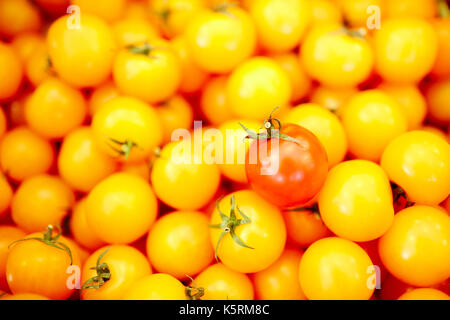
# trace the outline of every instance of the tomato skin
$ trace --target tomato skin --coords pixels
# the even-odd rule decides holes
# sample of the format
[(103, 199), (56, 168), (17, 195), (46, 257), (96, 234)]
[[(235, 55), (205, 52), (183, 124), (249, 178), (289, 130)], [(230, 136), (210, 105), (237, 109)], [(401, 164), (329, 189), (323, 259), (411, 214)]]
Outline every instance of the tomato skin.
[(187, 100), (180, 95), (174, 95), (156, 108), (161, 124), (163, 128), (163, 140), (165, 144), (171, 141), (173, 132), (178, 129), (189, 129), (192, 125), (194, 117), (192, 107)]
[(342, 24), (343, 19), (342, 14), (336, 2), (331, 0), (317, 0), (310, 3), (311, 9), (311, 14), (312, 24), (329, 23), (337, 23)]
[[(328, 162), (326, 152), (319, 140), (308, 130), (293, 124), (287, 124), (282, 128), (281, 133), (301, 141), (299, 143), (278, 139), (279, 148), (273, 147), (273, 140), (279, 138), (272, 138), (268, 140), (257, 140), (252, 142), (247, 154), (246, 165), (246, 170), (248, 179), (253, 189), (264, 198), (274, 204), (282, 208), (287, 208), (305, 205), (318, 193), (324, 182), (328, 171)], [(265, 171), (270, 175), (263, 175)], [(295, 194), (291, 190), (296, 190)], [(267, 155), (263, 154), (268, 151)], [(277, 163), (280, 165), (276, 168)], [(256, 155), (257, 159), (253, 159)]]
[(18, 240), (25, 237), (26, 233), (17, 227), (6, 225), (1, 225), (0, 228), (0, 290), (8, 291), (8, 286), (6, 276), (6, 265), (9, 252), (8, 246), (14, 241)]
[[(37, 240), (27, 240), (13, 245), (9, 252), (6, 267), (6, 275), (9, 287), (14, 294), (30, 293), (42, 295), (54, 300), (60, 300), (67, 299), (74, 291), (74, 289), (69, 289), (67, 284), (69, 275), (66, 271), (70, 264), (70, 259), (68, 254), (65, 250), (57, 249)], [(81, 267), (80, 260), (77, 250), (63, 236), (57, 240), (68, 246), (71, 252), (73, 260), (73, 266), (77, 266)], [(33, 233), (24, 238), (37, 237), (42, 238), (42, 233)]]
[(323, 187), (319, 195), (318, 203), (321, 216), (325, 224), (332, 232), (341, 237), (354, 241), (368, 241), (373, 240), (383, 235), (390, 227), (394, 218), (394, 211), (391, 187), (387, 176), (380, 166), (369, 161), (363, 160), (353, 160), (344, 162), (331, 169)]
[(400, 186), (407, 194), (410, 200), (418, 204), (429, 205), (436, 205), (445, 200), (450, 192), (450, 147), (446, 141), (438, 136), (432, 133), (417, 130), (408, 132), (394, 139), (385, 149), (381, 159), (381, 165), (391, 180)]
[(7, 214), (8, 210), (10, 206), (13, 195), (13, 190), (6, 177), (1, 174), (0, 175), (0, 218)]
[(19, 58), (10, 45), (0, 42), (0, 64), (2, 67), (0, 70), (0, 101), (6, 100), (11, 98), (17, 93), (22, 82), (23, 74), (23, 67), (21, 62)]
[(228, 76), (217, 76), (219, 77), (214, 77), (207, 81), (202, 91), (201, 99), (200, 103), (202, 112), (208, 121), (213, 125), (219, 125), (233, 118), (231, 111), (227, 102), (226, 91), (226, 87)]
[(299, 274), (299, 266), (303, 252), (292, 249), (286, 249), (277, 261), (268, 268), (253, 275), (253, 282), (255, 286), (256, 296), (259, 300), (307, 300), (301, 288), (298, 280)]
[(163, 216), (155, 223), (149, 233), (147, 240), (147, 254), (152, 265), (158, 272), (169, 274), (179, 279), (185, 279), (186, 275), (193, 276), (197, 274), (207, 267), (213, 259), (213, 248), (210, 242), (209, 236), (208, 219), (202, 212), (196, 212), (178, 211)]
[(430, 288), (417, 288), (419, 289), (414, 289), (403, 294), (397, 299), (399, 300), (450, 300), (450, 296), (442, 292), (442, 291)]
[(117, 173), (110, 176), (95, 186), (89, 194), (87, 199), (86, 216), (89, 227), (93, 230), (97, 237), (108, 243), (117, 244), (128, 244), (138, 239), (146, 233), (155, 220), (158, 213), (158, 207), (157, 200), (150, 185), (143, 179), (135, 175), (127, 173)]
[(50, 300), (42, 295), (27, 293), (19, 293), (21, 294), (16, 294), (0, 298), (0, 300), (17, 300), (22, 301), (29, 300), (33, 301), (42, 300)]
[(200, 299), (204, 300), (253, 300), (254, 296), (254, 290), (252, 282), (246, 274), (237, 272), (227, 267), (221, 263), (216, 263), (203, 270), (195, 279), (195, 283), (197, 286), (205, 289), (205, 293)]
[(4, 37), (9, 38), (27, 31), (38, 31), (42, 25), (42, 19), (38, 10), (33, 4), (25, 0), (2, 0), (0, 3), (0, 35)]
[(312, 103), (317, 104), (339, 115), (342, 113), (342, 109), (349, 99), (353, 97), (358, 91), (356, 88), (350, 88), (342, 89), (330, 88), (321, 86), (314, 89), (312, 93), (310, 98)]
[[(253, 222), (236, 227), (236, 234), (242, 239), (245, 244), (254, 248), (253, 250), (239, 245), (228, 235), (223, 238), (218, 248), (217, 255), (221, 262), (226, 266), (236, 271), (244, 273), (252, 273), (260, 271), (268, 267), (279, 258), (284, 248), (286, 237), (286, 231), (283, 219), (281, 213), (278, 208), (269, 203), (252, 191), (246, 190), (241, 190), (228, 195), (219, 202), (220, 209), (225, 215), (229, 216), (231, 207), (230, 202), (231, 196), (235, 197), (236, 204), (244, 214), (248, 216)], [(212, 245), (216, 246), (222, 230), (211, 228), (210, 232)], [(221, 218), (217, 207), (212, 214), (210, 224), (215, 225), (221, 222)]]
[(72, 4), (79, 6), (81, 11), (90, 14), (97, 16), (108, 22), (112, 22), (118, 19), (123, 15), (127, 2), (127, 0), (98, 0), (94, 2), (89, 0), (71, 0)]
[(76, 87), (89, 87), (98, 85), (106, 81), (112, 70), (113, 61), (116, 51), (116, 44), (112, 30), (104, 21), (94, 16), (87, 14), (83, 14), (80, 28), (68, 28), (70, 16), (64, 16), (55, 21), (50, 27), (47, 37), (47, 43), (50, 57), (53, 66), (60, 77), (68, 83)]
[(387, 233), (383, 235), (379, 241), (379, 251), (381, 260), (390, 273), (399, 279), (411, 285), (423, 287), (435, 285), (447, 279), (450, 275), (450, 218), (447, 213), (435, 208), (426, 206), (416, 205), (398, 212), (395, 216), (393, 224)]
[(407, 17), (408, 18), (415, 18), (430, 19), (436, 16), (438, 10), (436, 1), (424, 0), (417, 0), (413, 1), (405, 0), (397, 0), (395, 1), (385, 1), (384, 4), (385, 16), (390, 19), (395, 18)]
[(428, 104), (428, 111), (431, 118), (436, 121), (440, 123), (450, 123), (450, 108), (446, 102), (447, 98), (450, 93), (450, 79), (443, 79), (437, 81), (433, 83), (427, 88), (426, 95), (427, 100)]
[(437, 76), (444, 77), (450, 75), (450, 62), (448, 58), (450, 51), (450, 18), (440, 18), (432, 21), (433, 26), (436, 31), (437, 36), (438, 40), (438, 51), (436, 60), (434, 66), (432, 70), (432, 74)]
[(384, 0), (339, 0), (335, 1), (341, 11), (345, 21), (352, 27), (358, 28), (359, 27), (367, 27), (367, 19), (369, 16), (366, 9), (370, 6), (375, 6), (380, 9), (383, 15), (384, 9)]
[(81, 300), (119, 300), (123, 298), (128, 290), (133, 286), (135, 282), (140, 280), (152, 273), (152, 269), (148, 261), (144, 255), (135, 248), (125, 245), (113, 245), (111, 246), (103, 247), (92, 253), (86, 261), (83, 268), (81, 280), (82, 284), (97, 274), (95, 270), (89, 269), (96, 266), (98, 256), (110, 248), (99, 262), (107, 264), (112, 278), (107, 281), (98, 289), (85, 289), (81, 291)]
[(305, 252), (300, 262), (299, 271), (299, 277), (302, 290), (308, 299), (313, 300), (348, 300), (361, 300), (368, 299), (373, 295), (374, 288), (370, 289), (366, 281), (369, 277), (367, 270), (373, 264), (366, 252), (356, 244), (348, 240), (333, 237), (319, 240), (311, 245)]
[(75, 199), (73, 192), (65, 182), (58, 177), (45, 174), (40, 175), (36, 175), (24, 181), (16, 191), (13, 197), (11, 205), (11, 214), (15, 223), (24, 230), (28, 232), (37, 232), (44, 229), (49, 225), (60, 225), (63, 219), (71, 208), (74, 203)]
[(124, 296), (123, 300), (187, 300), (184, 285), (177, 279), (167, 274), (157, 273), (142, 278), (134, 282), (133, 286), (128, 290)]

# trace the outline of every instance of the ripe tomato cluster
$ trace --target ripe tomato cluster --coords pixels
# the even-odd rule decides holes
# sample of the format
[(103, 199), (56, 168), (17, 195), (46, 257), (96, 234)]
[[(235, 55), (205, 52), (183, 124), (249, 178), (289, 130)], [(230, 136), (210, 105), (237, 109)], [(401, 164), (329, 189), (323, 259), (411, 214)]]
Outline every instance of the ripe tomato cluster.
[[(449, 299), (450, 257), (450, 11), (447, 1), (441, 0), (107, 0), (0, 0), (0, 299), (168, 300), (281, 299)], [(202, 120), (203, 127), (194, 126), (194, 120)]]

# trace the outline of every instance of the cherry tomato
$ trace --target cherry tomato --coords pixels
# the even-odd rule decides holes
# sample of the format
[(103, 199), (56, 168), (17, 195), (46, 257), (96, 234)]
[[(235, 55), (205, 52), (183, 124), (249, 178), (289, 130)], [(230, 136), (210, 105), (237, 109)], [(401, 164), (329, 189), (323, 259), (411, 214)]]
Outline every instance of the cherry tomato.
[(253, 300), (254, 294), (253, 284), (246, 274), (237, 272), (227, 267), (221, 263), (212, 265), (201, 272), (195, 279), (195, 285), (201, 288), (204, 288), (204, 295), (200, 298), (203, 300)]
[(149, 21), (145, 19), (140, 19), (129, 18), (120, 20), (113, 24), (112, 29), (115, 35), (117, 44), (121, 47), (125, 47), (129, 46), (140, 45), (146, 42), (150, 42), (154, 39), (158, 37), (158, 32), (155, 28)]
[(212, 244), (216, 247), (216, 254), (224, 265), (236, 271), (244, 273), (254, 273), (265, 269), (277, 260), (282, 253), (286, 239), (286, 231), (283, 219), (281, 213), (278, 208), (263, 199), (254, 192), (247, 190), (232, 193), (220, 200), (211, 217), (211, 226), (216, 226), (210, 231)]
[(71, 208), (74, 203), (74, 195), (71, 189), (58, 177), (45, 174), (34, 176), (25, 180), (16, 191), (13, 197), (11, 205), (11, 211), (12, 217), (15, 223), (24, 230), (28, 232), (37, 232), (44, 229), (50, 224), (60, 225), (63, 219)]
[(61, 138), (80, 125), (84, 120), (87, 109), (85, 100), (83, 96), (78, 90), (74, 89), (57, 79), (53, 78), (46, 81), (38, 87), (27, 101), (25, 109), (25, 114), (27, 122), (31, 128), (39, 134), (49, 139), (56, 139)]
[(196, 64), (206, 71), (213, 73), (225, 73), (229, 72), (242, 62), (251, 56), (255, 50), (256, 40), (256, 32), (251, 17), (243, 10), (237, 7), (228, 6), (220, 6), (214, 10), (202, 10), (195, 14), (188, 25), (186, 32), (186, 40), (194, 62)]
[[(0, 150), (0, 162), (2, 170), (11, 178), (18, 181), (22, 181), (34, 175), (47, 172), (52, 165), (54, 158), (54, 150), (51, 144), (37, 135), (26, 127), (19, 127), (8, 132), (1, 141)], [(33, 162), (29, 160), (33, 158)]]
[(117, 244), (128, 244), (138, 239), (146, 233), (156, 218), (158, 211), (157, 201), (152, 189), (146, 181), (135, 175), (127, 173), (117, 173), (110, 176), (95, 186), (88, 196), (86, 206), (86, 216), (88, 224), (98, 238), (108, 243)]
[(314, 24), (333, 23), (337, 23), (342, 24), (343, 20), (342, 13), (338, 5), (335, 1), (331, 0), (315, 0), (310, 3), (311, 13), (311, 23)]
[(393, 1), (385, 1), (383, 9), (384, 9), (384, 18), (390, 19), (395, 18), (416, 18), (429, 19), (435, 17), (437, 13), (437, 5), (438, 1), (428, 0), (417, 0), (413, 1), (407, 0), (395, 0)]
[(210, 79), (205, 85), (202, 91), (201, 99), (200, 103), (202, 112), (206, 118), (211, 124), (215, 125), (219, 125), (228, 120), (231, 120), (233, 116), (232, 117), (231, 111), (227, 102), (226, 91), (226, 84), (229, 76), (218, 76)]
[(150, 231), (147, 240), (147, 252), (150, 262), (155, 269), (162, 273), (168, 274), (180, 279), (185, 279), (187, 275), (192, 276), (196, 275), (209, 265), (213, 258), (213, 248), (209, 240), (208, 218), (202, 213), (198, 212), (178, 211), (166, 215), (160, 218), (154, 225)]
[(305, 39), (300, 51), (300, 58), (308, 74), (313, 78), (319, 81), (322, 85), (341, 88), (353, 87), (361, 83), (369, 77), (373, 67), (374, 59), (371, 47), (364, 37), (357, 35), (353, 35), (351, 30), (344, 29), (338, 24), (333, 24), (316, 25), (309, 33)]
[(246, 170), (248, 179), (253, 189), (265, 199), (282, 208), (296, 207), (304, 205), (314, 198), (324, 183), (328, 170), (328, 164), (326, 151), (316, 136), (308, 130), (295, 124), (286, 124), (279, 133), (296, 140), (290, 141), (285, 138), (276, 136), (272, 138), (253, 141), (250, 145), (246, 160)]
[(55, 21), (50, 27), (47, 37), (47, 41), (50, 59), (54, 68), (60, 77), (71, 85), (79, 87), (87, 87), (99, 85), (105, 81), (111, 73), (114, 58), (116, 51), (116, 44), (112, 30), (104, 21), (94, 16), (83, 13), (81, 18), (79, 27), (76, 26), (77, 18), (70, 16), (64, 16)]
[(26, 0), (0, 0), (0, 35), (7, 37), (12, 37), (21, 33), (29, 31), (38, 31), (42, 25), (42, 20), (38, 9), (30, 2)]
[(291, 84), (287, 74), (276, 62), (269, 58), (263, 57), (255, 57), (248, 60), (235, 69), (230, 76), (227, 85), (227, 102), (234, 116), (246, 119), (263, 120), (277, 106), (286, 107), (291, 99)]
[(136, 281), (126, 293), (124, 296), (124, 300), (186, 300), (185, 287), (179, 280), (167, 274), (157, 273), (159, 274), (153, 274), (142, 278)]
[(103, 84), (95, 88), (91, 95), (89, 99), (88, 107), (88, 111), (89, 115), (93, 117), (101, 107), (109, 101), (115, 98), (119, 97), (120, 94), (113, 81), (108, 81)]
[(92, 123), (92, 127), (97, 143), (101, 150), (113, 157), (122, 162), (128, 161), (135, 162), (141, 161), (147, 158), (162, 141), (162, 129), (160, 124), (158, 115), (154, 108), (139, 99), (121, 96), (106, 102), (94, 115)]
[[(18, 55), (17, 55), (9, 45), (0, 42), (0, 64), (2, 67), (0, 70), (0, 101), (8, 99), (14, 96), (17, 92), (22, 82), (23, 74), (23, 67)], [(0, 5), (5, 1), (1, 1)], [(4, 21), (1, 19), (0, 17), (0, 21)], [(0, 11), (1, 13), (1, 6)]]
[(443, 18), (441, 19), (436, 19), (432, 21), (433, 26), (436, 32), (438, 41), (438, 50), (437, 55), (432, 71), (433, 74), (439, 76), (450, 76), (450, 62), (448, 58), (450, 51), (450, 18)]
[(201, 146), (194, 147), (190, 140), (183, 140), (178, 142), (174, 142), (167, 144), (153, 162), (153, 167), (151, 175), (151, 182), (156, 194), (160, 200), (172, 207), (181, 210), (197, 210), (208, 204), (218, 189), (220, 181), (220, 171), (218, 167), (215, 163), (210, 164), (206, 163), (204, 159), (198, 157), (195, 148), (202, 150)]
[(383, 27), (375, 31), (374, 40), (375, 67), (377, 72), (387, 81), (397, 83), (414, 83), (420, 81), (425, 75), (431, 71), (437, 55), (437, 37), (435, 31), (430, 23), (422, 19), (406, 18), (402, 19), (394, 19), (383, 21)]
[(352, 97), (358, 92), (355, 88), (345, 88), (336, 89), (320, 86), (313, 90), (311, 97), (311, 102), (322, 106), (338, 115), (340, 115), (344, 106), (348, 101)]
[(5, 225), (1, 225), (0, 228), (0, 290), (8, 290), (8, 286), (6, 278), (6, 265), (9, 252), (8, 246), (14, 241), (18, 240), (25, 237), (26, 233), (17, 227)]
[(0, 217), (3, 217), (7, 212), (10, 206), (11, 200), (13, 195), (13, 191), (6, 177), (1, 173), (0, 174)]
[(172, 134), (175, 130), (180, 129), (188, 129), (192, 126), (193, 116), (193, 111), (191, 106), (187, 100), (180, 95), (175, 95), (168, 100), (159, 105), (156, 110), (158, 112), (162, 127), (163, 127), (163, 140), (166, 144), (172, 140)]
[(120, 171), (136, 175), (142, 178), (147, 181), (151, 180), (150, 179), (151, 171), (150, 165), (151, 167), (151, 162), (144, 160), (145, 161), (134, 163), (123, 163), (120, 169)]
[(450, 297), (446, 294), (439, 290), (434, 289), (430, 288), (420, 288), (418, 289), (414, 289), (405, 293), (398, 298), (398, 300), (450, 300)]
[(268, 268), (253, 275), (253, 282), (255, 286), (256, 295), (259, 300), (307, 300), (301, 288), (298, 280), (299, 274), (299, 267), (302, 255), (302, 252), (291, 249), (286, 249), (279, 259)]
[(348, 240), (333, 237), (319, 240), (314, 243), (305, 251), (300, 262), (299, 271), (299, 277), (301, 288), (308, 299), (313, 300), (323, 300), (334, 299), (344, 300), (348, 299), (355, 300), (367, 300), (372, 296), (374, 289), (367, 285), (370, 278), (369, 267), (372, 266), (372, 262), (366, 252), (356, 244)]
[(151, 267), (145, 256), (135, 248), (125, 245), (114, 245), (103, 247), (92, 253), (86, 261), (83, 268), (82, 275), (82, 283), (81, 298), (84, 300), (119, 300), (123, 298), (128, 290), (133, 287), (136, 282), (144, 278), (152, 273)]
[(448, 123), (450, 122), (450, 108), (447, 102), (447, 98), (450, 93), (450, 79), (444, 79), (435, 82), (427, 89), (426, 96), (428, 104), (428, 111), (430, 116), (435, 120), (439, 122)]
[(370, 16), (368, 12), (368, 7), (377, 8), (381, 11), (379, 12), (383, 19), (384, 6), (384, 0), (337, 0), (337, 5), (338, 4), (346, 22), (352, 27), (358, 28), (359, 27), (367, 27), (367, 21)]
[(260, 45), (266, 50), (274, 52), (283, 52), (288, 51), (298, 46), (309, 25), (310, 19), (310, 14), (309, 1), (303, 0), (286, 0), (282, 2), (275, 0), (253, 0), (250, 5), (250, 13), (254, 21), (257, 32)]
[(77, 250), (62, 236), (57, 236), (50, 227), (46, 233), (37, 233), (31, 234), (22, 239), (27, 239), (29, 240), (17, 242), (10, 247), (6, 267), (6, 275), (9, 287), (14, 294), (21, 294), (26, 293), (42, 295), (51, 299), (58, 300), (66, 299), (71, 296), (75, 289), (68, 286), (68, 279), (70, 275), (68, 271), (70, 266), (76, 266), (80, 267), (80, 259)]
[(393, 224), (389, 231), (383, 235), (379, 241), (379, 251), (382, 262), (388, 270), (392, 274), (399, 279), (409, 284), (423, 287), (437, 284), (447, 279), (450, 275), (450, 218), (447, 213), (435, 208), (426, 206), (417, 205), (405, 209), (397, 213), (395, 216)]
[(81, 11), (90, 14), (97, 16), (109, 22), (114, 21), (118, 19), (122, 16), (128, 0), (98, 0), (94, 1), (88, 0), (71, 0), (72, 4), (79, 6)]
[(378, 161), (387, 145), (395, 138), (403, 133), (407, 131), (407, 120), (398, 103), (389, 95), (379, 90), (368, 90), (356, 94), (345, 106), (342, 111), (342, 123), (347, 134), (349, 145), (349, 150), (356, 158)]
[(15, 37), (11, 43), (11, 45), (17, 53), (23, 62), (27, 61), (31, 57), (33, 52), (38, 48), (45, 45), (45, 38), (40, 34), (36, 32), (28, 32), (19, 34)]
[(31, 53), (29, 58), (25, 62), (25, 74), (28, 80), (34, 87), (38, 87), (47, 80), (55, 76), (56, 74), (49, 58), (47, 46), (45, 45), (40, 45)]
[(114, 62), (113, 73), (114, 80), (119, 90), (125, 94), (139, 98), (147, 102), (152, 103), (160, 102), (172, 96), (178, 88), (181, 80), (181, 74), (180, 63), (176, 54), (165, 42), (159, 39), (153, 39), (150, 43), (146, 43), (121, 49), (117, 55)]
[(386, 148), (381, 159), (381, 165), (391, 180), (401, 187), (406, 193), (410, 200), (419, 204), (436, 205), (446, 199), (450, 192), (450, 147), (447, 141), (432, 133), (421, 131), (411, 131), (400, 136), (393, 140)]

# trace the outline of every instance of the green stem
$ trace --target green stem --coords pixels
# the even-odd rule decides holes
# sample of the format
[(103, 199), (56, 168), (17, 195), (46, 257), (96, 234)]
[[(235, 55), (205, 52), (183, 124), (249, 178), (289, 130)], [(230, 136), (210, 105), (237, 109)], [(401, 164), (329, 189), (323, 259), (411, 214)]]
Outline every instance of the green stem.
[(96, 266), (90, 268), (91, 270), (95, 270), (96, 271), (96, 275), (85, 282), (81, 288), (81, 290), (88, 289), (99, 289), (103, 286), (105, 282), (109, 281), (111, 277), (111, 273), (109, 267), (107, 263), (100, 263), (102, 259), (109, 250), (111, 248), (107, 248), (105, 251), (100, 254), (97, 260)]

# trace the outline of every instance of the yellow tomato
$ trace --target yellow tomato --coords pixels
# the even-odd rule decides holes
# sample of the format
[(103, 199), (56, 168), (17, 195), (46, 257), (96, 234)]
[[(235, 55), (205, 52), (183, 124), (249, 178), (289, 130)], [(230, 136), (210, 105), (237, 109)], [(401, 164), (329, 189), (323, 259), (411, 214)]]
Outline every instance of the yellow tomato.
[(312, 24), (333, 23), (337, 23), (341, 24), (343, 21), (343, 17), (339, 7), (337, 3), (333, 0), (316, 0), (310, 2)]
[(172, 134), (175, 130), (180, 129), (188, 129), (192, 126), (193, 118), (193, 111), (191, 106), (187, 100), (180, 95), (175, 95), (168, 100), (164, 102), (156, 108), (163, 130), (163, 142), (166, 143), (170, 142), (172, 139)]
[(12, 97), (17, 93), (22, 82), (23, 74), (23, 67), (19, 57), (13, 50), (9, 45), (0, 42), (0, 65), (2, 66), (0, 70), (0, 100), (4, 100), (8, 99)]
[(143, 160), (143, 161), (135, 163), (131, 163), (127, 162), (122, 164), (120, 171), (136, 175), (142, 178), (147, 181), (151, 180), (150, 179), (150, 172), (151, 162), (147, 160)]
[(155, 28), (150, 22), (145, 19), (128, 18), (120, 20), (113, 24), (112, 29), (115, 35), (116, 41), (119, 47), (125, 47), (135, 45), (139, 45), (152, 40), (158, 37), (158, 32)]
[(339, 89), (320, 86), (313, 90), (310, 98), (311, 102), (322, 106), (338, 115), (342, 113), (343, 108), (350, 98), (354, 96), (358, 91), (357, 89), (353, 88), (343, 88)]
[(37, 87), (50, 78), (56, 75), (52, 66), (49, 56), (47, 47), (44, 43), (44, 45), (40, 45), (31, 53), (29, 57), (25, 62), (25, 74), (27, 78), (31, 83), (35, 87)]
[(0, 0), (0, 35), (7, 37), (12, 37), (21, 33), (29, 31), (38, 31), (42, 25), (42, 20), (38, 8), (28, 1), (26, 0)]
[(450, 92), (450, 79), (445, 79), (434, 82), (427, 90), (426, 95), (428, 105), (428, 111), (431, 117), (435, 120), (442, 122), (450, 122), (450, 107), (448, 101), (447, 102)]
[(363, 299), (367, 300), (372, 296), (374, 289), (368, 286), (370, 277), (369, 268), (373, 264), (366, 252), (356, 244), (348, 240), (333, 237), (319, 240), (311, 245), (305, 252), (300, 262), (299, 273), (299, 277), (301, 288), (308, 299), (313, 300), (344, 300), (351, 299), (358, 300)]
[(227, 85), (227, 102), (234, 116), (245, 119), (262, 120), (266, 119), (274, 109), (276, 107), (286, 107), (291, 99), (292, 90), (289, 78), (286, 72), (273, 60), (265, 57), (256, 57), (248, 60), (235, 69), (229, 78)]
[(237, 272), (230, 269), (220, 263), (212, 265), (201, 272), (195, 279), (195, 285), (200, 288), (204, 288), (204, 295), (200, 298), (203, 300), (253, 300), (254, 294), (253, 286), (251, 281), (246, 274)]
[(379, 241), (379, 252), (381, 260), (390, 273), (402, 281), (411, 285), (423, 287), (437, 284), (445, 280), (450, 277), (450, 216), (445, 212), (435, 208), (426, 206), (417, 205), (398, 212), (395, 216), (393, 225), (389, 230)]
[(15, 300), (24, 301), (29, 300), (33, 301), (46, 300), (51, 300), (41, 295), (36, 294), (20, 293), (19, 294), (15, 294), (8, 296), (0, 298), (0, 300)]
[(302, 104), (290, 110), (283, 119), (285, 123), (293, 123), (301, 126), (312, 132), (319, 140), (327, 151), (329, 166), (332, 167), (343, 160), (347, 152), (347, 138), (343, 127), (337, 116), (321, 106), (313, 104)]
[(413, 289), (401, 295), (398, 299), (399, 300), (450, 300), (449, 296), (443, 292), (439, 290), (431, 288), (420, 288), (416, 289)]
[(90, 97), (88, 105), (88, 113), (92, 118), (102, 106), (107, 102), (113, 99), (118, 97), (120, 95), (118, 90), (115, 85), (112, 81), (108, 81), (103, 84), (95, 88)]
[(228, 80), (228, 76), (218, 76), (210, 79), (205, 85), (202, 92), (200, 103), (202, 112), (206, 118), (211, 124), (215, 125), (219, 125), (228, 120), (232, 119), (232, 115), (229, 107), (227, 102), (226, 91), (226, 84)]
[(411, 131), (400, 136), (393, 140), (386, 148), (381, 159), (381, 165), (388, 175), (390, 179), (401, 187), (407, 194), (410, 200), (419, 204), (433, 205), (438, 204), (447, 198), (450, 192), (450, 147), (447, 141), (432, 133), (421, 131)]
[(35, 50), (40, 47), (45, 45), (45, 38), (40, 34), (36, 32), (28, 32), (22, 33), (17, 35), (13, 40), (11, 44), (23, 62), (27, 61)]
[[(372, 11), (368, 11), (368, 7), (374, 8), (378, 8), (380, 14), (383, 18), (384, 6), (384, 0), (336, 0), (344, 17), (344, 20), (352, 27), (366, 27), (368, 18), (375, 13)], [(388, 0), (391, 1), (396, 1), (394, 0)]]
[(349, 151), (358, 158), (370, 160), (374, 161), (378, 161), (387, 145), (396, 137), (407, 131), (407, 123), (406, 116), (402, 113), (399, 105), (392, 97), (379, 90), (368, 90), (357, 94), (351, 98), (345, 106), (342, 112), (342, 123), (347, 134), (349, 145)]
[(86, 216), (89, 227), (93, 230), (97, 237), (108, 243), (119, 244), (128, 244), (138, 239), (148, 231), (155, 220), (158, 212), (158, 206), (156, 198), (150, 185), (143, 179), (135, 175), (127, 173), (117, 173), (110, 176), (95, 186), (88, 196), (86, 210)]
[(94, 15), (100, 17), (106, 21), (110, 22), (114, 21), (118, 19), (122, 16), (128, 0), (94, 0), (96, 1), (88, 0), (71, 0), (72, 4), (79, 6), (83, 15), (85, 13)]
[(393, 0), (391, 1), (385, 1), (384, 6), (383, 19), (402, 18), (417, 18), (428, 19), (432, 18), (436, 16), (438, 10), (437, 5), (439, 1), (429, 0)]
[(14, 241), (18, 240), (25, 237), (26, 233), (17, 227), (5, 225), (1, 225), (0, 228), (0, 290), (9, 290), (6, 277), (6, 267), (7, 259), (9, 252), (8, 246)]
[(185, 287), (179, 280), (169, 275), (160, 273), (158, 274), (153, 274), (142, 278), (134, 282), (130, 289), (126, 293), (123, 299), (126, 300), (186, 300)]

